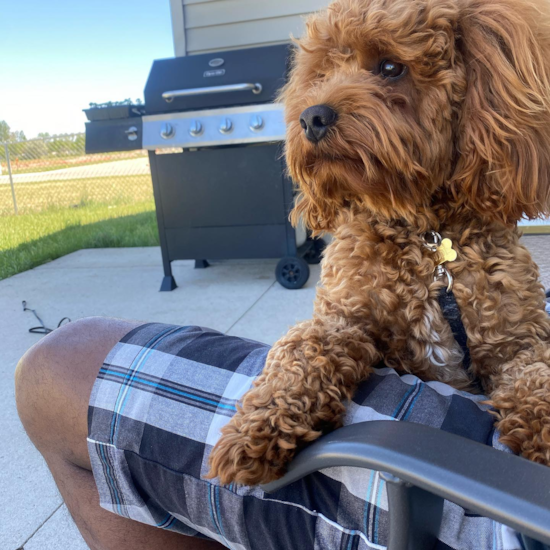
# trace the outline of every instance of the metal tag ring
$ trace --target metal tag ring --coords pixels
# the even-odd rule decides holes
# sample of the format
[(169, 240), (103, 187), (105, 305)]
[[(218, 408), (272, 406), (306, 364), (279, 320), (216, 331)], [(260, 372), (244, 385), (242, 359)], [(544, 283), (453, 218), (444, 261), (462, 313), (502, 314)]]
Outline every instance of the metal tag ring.
[[(442, 241), (442, 237), (437, 231), (431, 231), (426, 233), (422, 234), (421, 238), (422, 238), (424, 242), (424, 246), (432, 252), (436, 252), (441, 245)], [(428, 242), (428, 236), (430, 236), (433, 242)]]

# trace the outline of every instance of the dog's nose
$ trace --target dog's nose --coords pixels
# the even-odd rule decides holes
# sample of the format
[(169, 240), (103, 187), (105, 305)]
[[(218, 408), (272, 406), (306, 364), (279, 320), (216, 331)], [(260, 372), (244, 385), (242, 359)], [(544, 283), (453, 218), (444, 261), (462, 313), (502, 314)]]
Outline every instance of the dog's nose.
[(329, 128), (337, 121), (337, 113), (330, 107), (326, 105), (316, 105), (304, 110), (300, 117), (300, 123), (305, 132), (307, 139), (313, 143), (317, 143), (325, 137)]

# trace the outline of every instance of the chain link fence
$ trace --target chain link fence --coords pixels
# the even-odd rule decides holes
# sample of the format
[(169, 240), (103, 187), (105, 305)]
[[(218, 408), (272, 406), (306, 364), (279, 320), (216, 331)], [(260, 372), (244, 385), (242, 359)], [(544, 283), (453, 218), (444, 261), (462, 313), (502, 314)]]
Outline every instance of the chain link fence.
[(107, 205), (136, 203), (152, 200), (153, 196), (147, 153), (143, 151), (86, 155), (84, 133), (12, 142), (0, 143), (0, 217), (41, 212), (56, 209), (67, 209), (99, 204)]

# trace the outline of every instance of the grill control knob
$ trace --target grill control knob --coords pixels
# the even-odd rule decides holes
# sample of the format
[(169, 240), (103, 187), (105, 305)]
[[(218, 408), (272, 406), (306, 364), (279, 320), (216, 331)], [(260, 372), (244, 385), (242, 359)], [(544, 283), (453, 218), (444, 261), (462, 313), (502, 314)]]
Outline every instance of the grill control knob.
[(133, 126), (131, 126), (131, 127), (124, 131), (127, 136), (128, 140), (133, 141), (137, 140), (138, 136), (138, 131), (137, 127)]
[(259, 115), (255, 115), (251, 117), (250, 122), (250, 126), (249, 126), (252, 131), (258, 131), (262, 130), (264, 126), (264, 122), (263, 118)]
[(169, 139), (175, 136), (175, 130), (171, 123), (163, 123), (161, 127), (161, 129), (160, 134), (163, 139)]
[(220, 133), (225, 134), (229, 134), (233, 129), (233, 125), (232, 121), (228, 118), (225, 118), (222, 122), (219, 129)]
[(203, 126), (201, 122), (197, 120), (193, 120), (190, 127), (189, 132), (189, 133), (192, 137), (196, 137), (200, 136), (203, 132), (204, 130)]

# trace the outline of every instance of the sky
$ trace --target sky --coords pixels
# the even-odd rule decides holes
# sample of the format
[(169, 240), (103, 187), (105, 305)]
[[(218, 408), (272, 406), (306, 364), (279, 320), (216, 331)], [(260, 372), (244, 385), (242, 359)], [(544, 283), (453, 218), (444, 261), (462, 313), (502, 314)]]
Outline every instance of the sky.
[(83, 132), (86, 118), (82, 111), (91, 102), (119, 101), (128, 98), (143, 98), (143, 91), (153, 59), (174, 57), (169, 0), (0, 0), (0, 120), (5, 120), (13, 130), (22, 130), (28, 138), (35, 137), (39, 132), (58, 133)]

